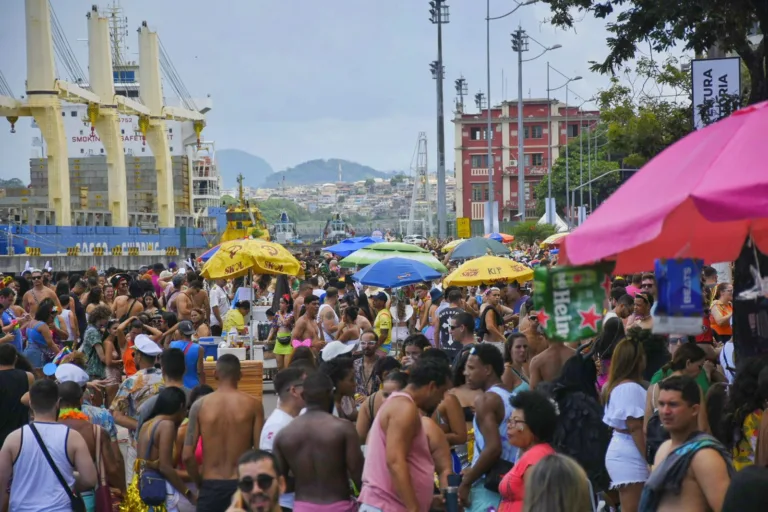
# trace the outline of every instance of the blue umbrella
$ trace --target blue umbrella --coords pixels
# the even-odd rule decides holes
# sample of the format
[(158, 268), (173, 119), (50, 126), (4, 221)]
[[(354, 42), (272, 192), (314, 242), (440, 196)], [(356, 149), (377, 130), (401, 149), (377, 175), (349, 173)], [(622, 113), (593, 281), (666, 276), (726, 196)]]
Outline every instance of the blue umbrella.
[(324, 248), (323, 251), (332, 253), (342, 257), (345, 257), (360, 249), (364, 248), (375, 243), (383, 242), (384, 238), (374, 237), (352, 237), (344, 240), (334, 245)]
[(365, 285), (387, 288), (394, 288), (422, 282), (435, 280), (441, 278), (441, 273), (421, 262), (404, 258), (394, 257), (381, 260), (367, 266), (353, 275), (353, 279)]

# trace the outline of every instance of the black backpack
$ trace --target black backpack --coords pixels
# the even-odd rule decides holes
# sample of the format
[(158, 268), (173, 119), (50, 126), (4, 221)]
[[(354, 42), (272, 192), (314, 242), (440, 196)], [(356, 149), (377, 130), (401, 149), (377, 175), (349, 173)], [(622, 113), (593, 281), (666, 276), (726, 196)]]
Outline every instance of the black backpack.
[(648, 464), (653, 465), (656, 453), (663, 442), (670, 438), (669, 434), (661, 423), (658, 411), (655, 406), (656, 399), (655, 394), (658, 388), (658, 383), (651, 388), (652, 405), (654, 403), (654, 412), (648, 420), (646, 428), (646, 460)]

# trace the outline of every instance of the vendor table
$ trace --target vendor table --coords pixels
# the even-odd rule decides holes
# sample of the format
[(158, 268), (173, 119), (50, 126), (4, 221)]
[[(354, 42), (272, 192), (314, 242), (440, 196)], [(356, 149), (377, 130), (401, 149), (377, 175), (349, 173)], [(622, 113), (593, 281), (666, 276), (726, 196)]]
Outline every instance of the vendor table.
[[(241, 378), (238, 389), (252, 396), (261, 400), (263, 395), (263, 365), (262, 361), (255, 361), (250, 360), (246, 361), (241, 361)], [(218, 384), (214, 376), (215, 367), (216, 363), (212, 361), (204, 361), (204, 370), (206, 383), (216, 389)]]

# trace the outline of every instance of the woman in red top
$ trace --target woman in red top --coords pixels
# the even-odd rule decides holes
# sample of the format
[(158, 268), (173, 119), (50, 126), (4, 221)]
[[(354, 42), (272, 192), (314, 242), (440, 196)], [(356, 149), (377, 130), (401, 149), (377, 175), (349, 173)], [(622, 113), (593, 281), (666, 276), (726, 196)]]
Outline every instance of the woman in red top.
[(512, 470), (505, 475), (498, 488), (502, 498), (500, 506), (500, 512), (520, 512), (523, 507), (525, 484), (529, 469), (545, 457), (556, 452), (549, 444), (553, 437), (558, 419), (558, 412), (555, 404), (541, 392), (535, 391), (521, 391), (512, 397), (511, 404), (514, 408), (507, 427), (507, 433), (510, 444), (519, 448), (518, 458)]

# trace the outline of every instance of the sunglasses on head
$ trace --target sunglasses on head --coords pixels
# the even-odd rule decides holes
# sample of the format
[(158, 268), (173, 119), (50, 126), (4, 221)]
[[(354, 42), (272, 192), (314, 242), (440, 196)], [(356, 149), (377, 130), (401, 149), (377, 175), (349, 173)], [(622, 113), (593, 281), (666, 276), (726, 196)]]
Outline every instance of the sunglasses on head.
[(240, 491), (244, 493), (251, 493), (254, 489), (254, 484), (263, 491), (266, 491), (270, 489), (276, 477), (268, 474), (262, 473), (257, 475), (255, 480), (250, 476), (245, 476), (239, 480), (237, 486)]

